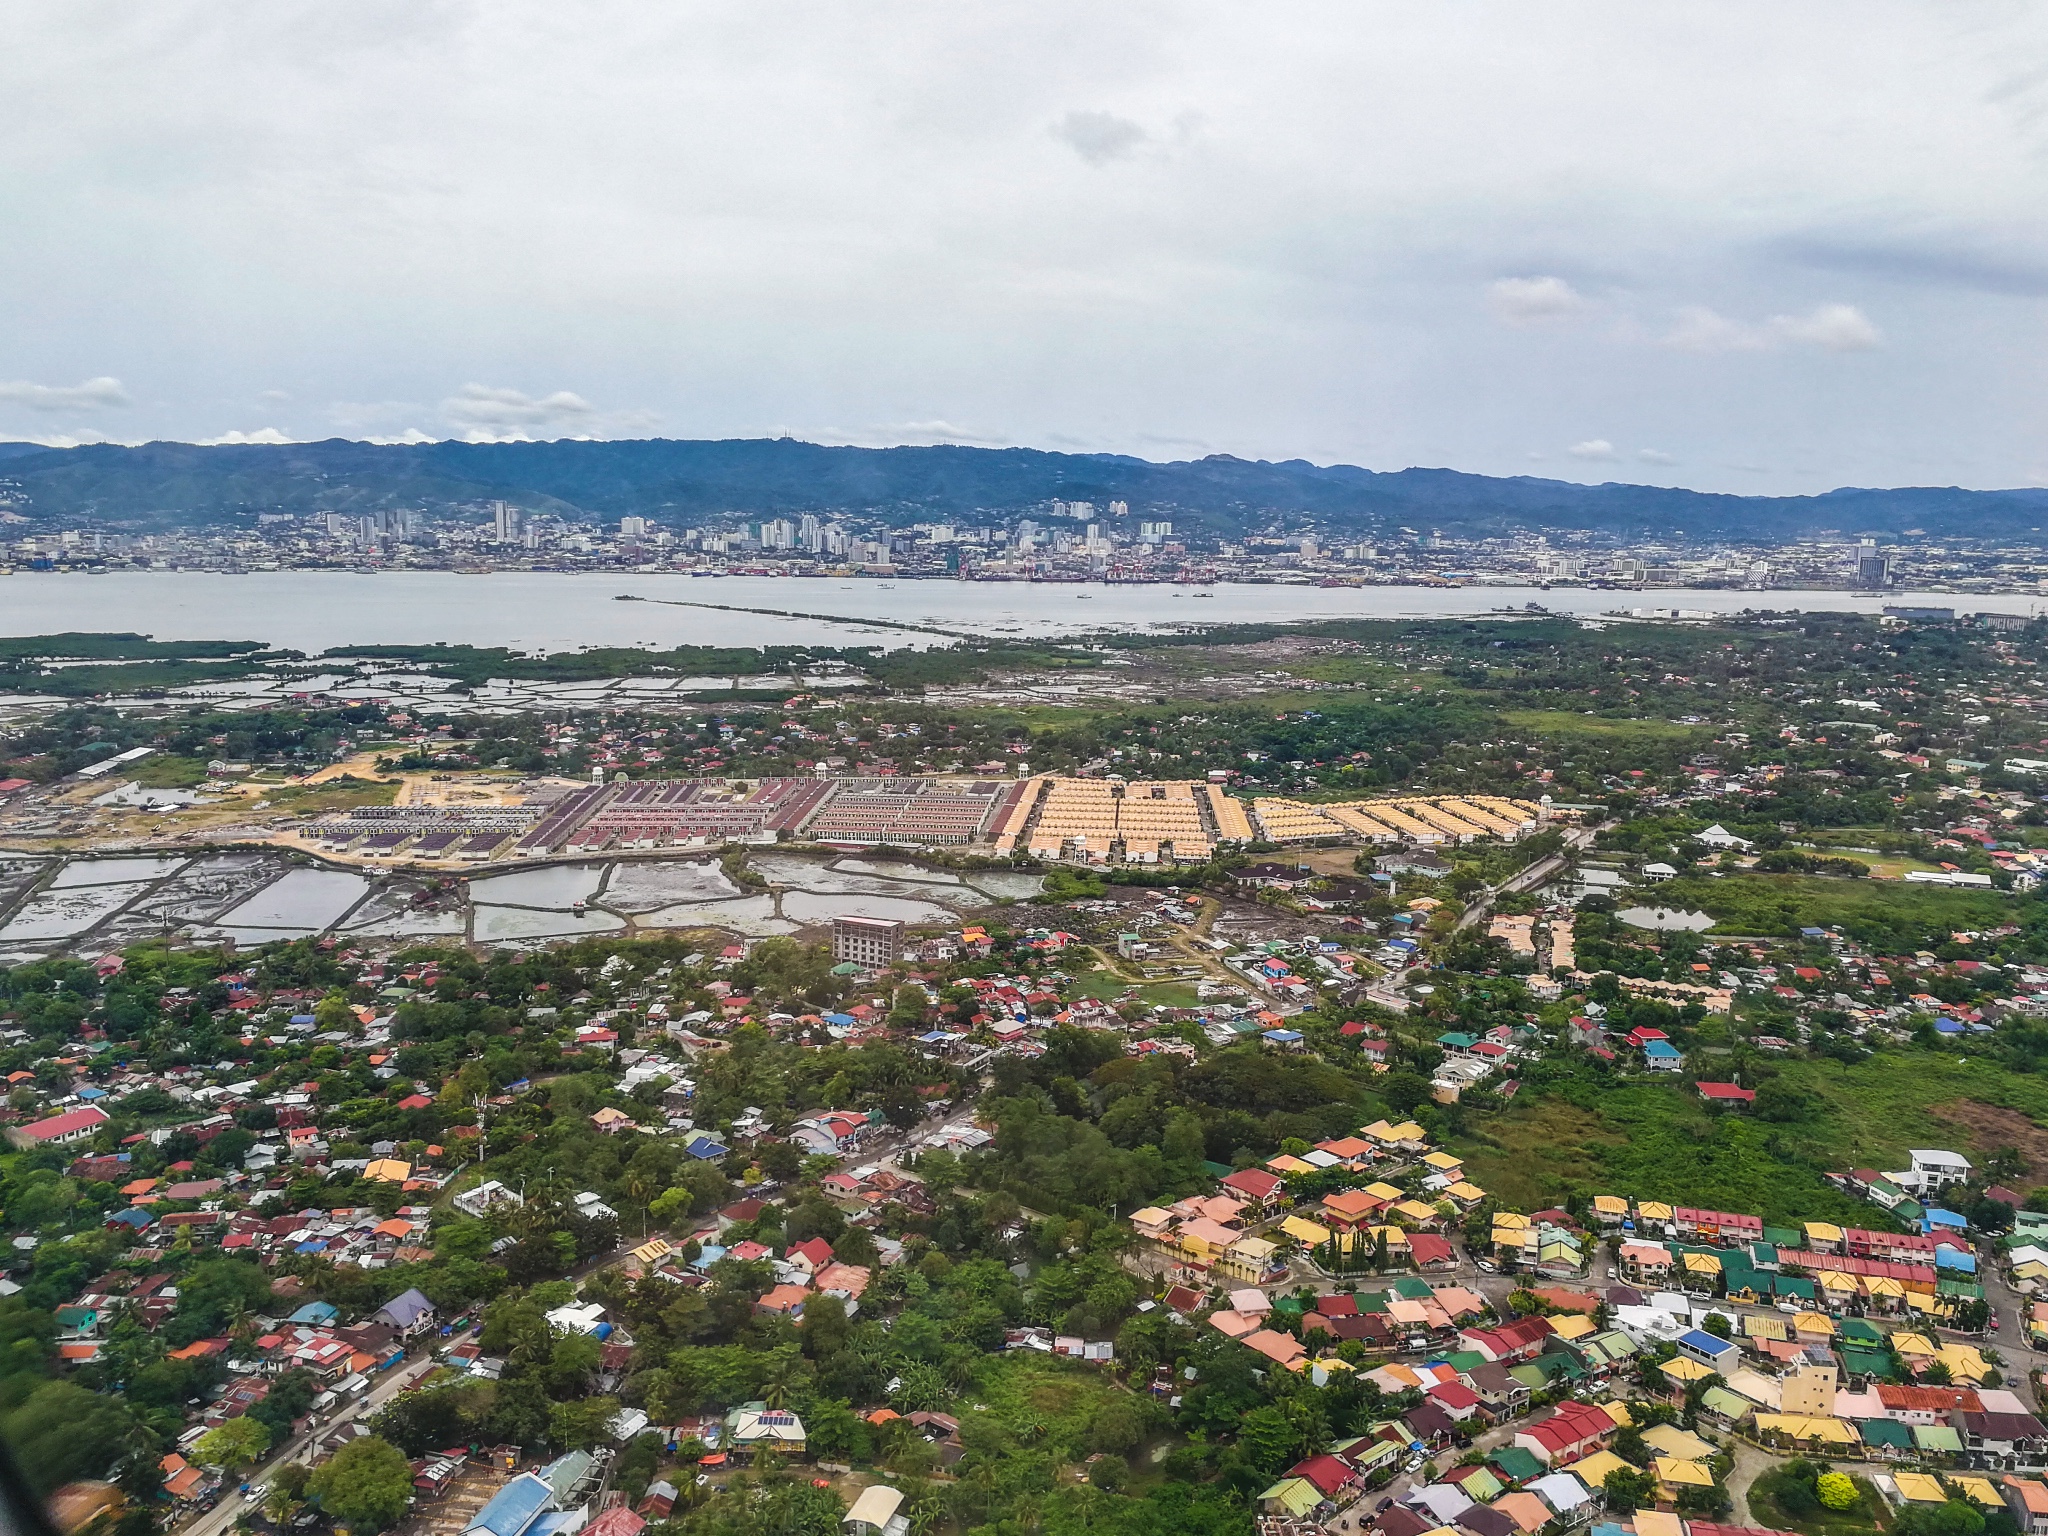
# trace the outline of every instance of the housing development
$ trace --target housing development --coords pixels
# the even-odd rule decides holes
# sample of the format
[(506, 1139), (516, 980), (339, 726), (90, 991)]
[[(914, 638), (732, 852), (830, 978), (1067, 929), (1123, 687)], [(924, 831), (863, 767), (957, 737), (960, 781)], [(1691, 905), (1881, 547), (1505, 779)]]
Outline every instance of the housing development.
[[(6, 732), (0, 825), (1, 1429), (39, 1495), (108, 1532), (400, 1531), (409, 1536), (904, 1536), (974, 1530), (1249, 1536), (1836, 1536), (2048, 1531), (2048, 1458), (2036, 1347), (2048, 1348), (2048, 799), (2048, 625), (1842, 616), (1581, 625), (1549, 618), (1242, 629), (1061, 648), (937, 649), (888, 683), (772, 690), (654, 711), (618, 697), (467, 709), (453, 684), (519, 658), (441, 656), (445, 708), (321, 689), (241, 708), (109, 677), (103, 694), (30, 693)], [(1051, 707), (949, 697), (1071, 665), (1131, 690)]]

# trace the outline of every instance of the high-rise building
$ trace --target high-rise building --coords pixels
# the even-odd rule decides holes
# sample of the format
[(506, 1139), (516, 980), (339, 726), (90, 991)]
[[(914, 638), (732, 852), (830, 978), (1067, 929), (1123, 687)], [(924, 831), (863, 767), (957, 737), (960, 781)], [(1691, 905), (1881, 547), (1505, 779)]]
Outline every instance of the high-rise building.
[(1890, 557), (1881, 554), (1875, 540), (1866, 539), (1859, 542), (1856, 552), (1855, 580), (1858, 586), (1864, 588), (1881, 588), (1890, 584), (1892, 574)]
[(823, 549), (822, 526), (819, 518), (813, 514), (806, 514), (800, 519), (799, 526), (798, 544), (801, 549), (812, 552), (818, 552)]
[(901, 921), (858, 917), (838, 917), (833, 921), (833, 952), (835, 961), (854, 964), (867, 969), (883, 969), (893, 964), (899, 954), (905, 925)]
[(523, 520), (520, 510), (501, 500), (492, 502), (493, 518), (493, 537), (497, 543), (513, 543), (518, 541), (522, 530)]
[(1129, 507), (1126, 501), (1117, 500), (1109, 503), (1108, 508), (1109, 514), (1113, 517), (1125, 517), (1129, 515)]
[(620, 535), (626, 538), (637, 538), (645, 535), (648, 527), (645, 518), (634, 516), (627, 516), (620, 519)]

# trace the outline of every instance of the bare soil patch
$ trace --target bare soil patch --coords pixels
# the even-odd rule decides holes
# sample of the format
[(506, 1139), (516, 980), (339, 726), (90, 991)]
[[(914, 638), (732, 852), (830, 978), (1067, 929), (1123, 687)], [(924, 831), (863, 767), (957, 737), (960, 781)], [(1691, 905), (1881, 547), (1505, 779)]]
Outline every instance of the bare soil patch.
[(1963, 1098), (1932, 1106), (1931, 1114), (1969, 1131), (1971, 1150), (1985, 1154), (2005, 1146), (2016, 1148), (2025, 1162), (2029, 1183), (2048, 1181), (2048, 1128), (2013, 1110)]

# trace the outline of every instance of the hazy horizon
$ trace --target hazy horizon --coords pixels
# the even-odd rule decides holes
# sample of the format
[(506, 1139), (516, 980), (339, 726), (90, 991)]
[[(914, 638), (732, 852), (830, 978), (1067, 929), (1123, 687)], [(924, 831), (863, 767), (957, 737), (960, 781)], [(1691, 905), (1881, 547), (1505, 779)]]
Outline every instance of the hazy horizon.
[(2048, 385), (2040, 365), (2048, 259), (2048, 14), (2016, 3), (1770, 6), (1755, 0), (1653, 11), (1597, 0), (1537, 10), (1492, 0), (1452, 10), (1308, 0), (1248, 10), (1219, 1), (963, 8), (899, 0), (579, 13), (533, 4), (183, 0), (143, 10), (90, 0), (17, 13), (0, 64), (0, 192), (12, 238), (0, 245), (0, 438), (48, 443), (796, 437), (825, 444), (1019, 446), (1176, 460), (1213, 454), (1778, 495), (1860, 486), (2021, 487), (2048, 483)]

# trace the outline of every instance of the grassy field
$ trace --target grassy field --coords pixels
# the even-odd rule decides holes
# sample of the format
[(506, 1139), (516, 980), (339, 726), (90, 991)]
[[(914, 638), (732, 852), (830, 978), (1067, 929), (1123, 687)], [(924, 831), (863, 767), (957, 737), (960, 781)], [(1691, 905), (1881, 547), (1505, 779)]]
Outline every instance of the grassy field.
[(132, 781), (145, 788), (194, 788), (207, 778), (205, 760), (158, 753), (138, 761), (122, 769), (119, 779)]
[(1177, 1008), (1194, 1008), (1199, 1000), (1195, 986), (1191, 983), (1168, 982), (1146, 985), (1138, 989), (1138, 997), (1149, 1005)]
[(1011, 1433), (1027, 1443), (1041, 1444), (1065, 1460), (1076, 1460), (1086, 1452), (1090, 1427), (1105, 1404), (1128, 1395), (1099, 1369), (1017, 1350), (984, 1360), (977, 1370), (977, 1396)]
[(1848, 1510), (1833, 1511), (1822, 1508), (1806, 1515), (1796, 1516), (1788, 1512), (1775, 1493), (1780, 1479), (1774, 1469), (1758, 1477), (1748, 1494), (1752, 1520), (1768, 1521), (1772, 1528), (1799, 1533), (1803, 1536), (1857, 1536), (1877, 1530), (1884, 1505), (1874, 1486), (1862, 1477), (1855, 1478), (1859, 1501)]
[(2027, 1157), (2036, 1177), (2048, 1183), (2048, 1079), (2010, 1071), (1997, 1063), (1940, 1052), (1885, 1052), (1849, 1067), (1831, 1060), (1785, 1062), (1782, 1072), (1786, 1080), (1816, 1095), (1826, 1107), (1813, 1122), (1785, 1128), (1787, 1138), (1833, 1166), (1897, 1167), (1909, 1146), (1948, 1146), (1969, 1155), (2012, 1145)]
[(1074, 973), (1070, 991), (1076, 997), (1085, 997), (1108, 1001), (1114, 1001), (1123, 996), (1131, 984), (1111, 970), (1099, 967)]
[(269, 799), (271, 808), (307, 815), (319, 814), (364, 806), (385, 806), (394, 802), (399, 786), (396, 781), (369, 783), (358, 781), (334, 780), (317, 786), (281, 786), (269, 790), (262, 798)]
[(1856, 852), (1843, 849), (1824, 849), (1826, 856), (1852, 860), (1864, 864), (1875, 878), (1897, 880), (1910, 871), (1931, 872), (1940, 867), (1928, 862), (1897, 856)]
[(1951, 931), (1995, 927), (2015, 919), (2019, 903), (2007, 893), (1855, 879), (1746, 873), (1722, 878), (1680, 878), (1665, 883), (1658, 891), (1659, 904), (1699, 908), (1714, 916), (1721, 932), (1769, 936), (1793, 933), (1800, 927), (1841, 925), (1848, 935), (1885, 953), (1917, 949), (1945, 940)]
[(2014, 1073), (1994, 1064), (1937, 1052), (1886, 1052), (1850, 1067), (1830, 1060), (1784, 1062), (1782, 1077), (1815, 1096), (1816, 1112), (1804, 1122), (1769, 1124), (1712, 1112), (1677, 1084), (1632, 1082), (1602, 1085), (1589, 1078), (1541, 1089), (1527, 1088), (1510, 1109), (1480, 1125), (1475, 1134), (1454, 1144), (1472, 1179), (1510, 1209), (1532, 1210), (1576, 1194), (1613, 1193), (1762, 1215), (1775, 1224), (1813, 1219), (1865, 1220), (1870, 1210), (1824, 1181), (1824, 1173), (1862, 1167), (1899, 1167), (1909, 1146), (1943, 1146), (1977, 1157), (2003, 1146), (2017, 1147), (2030, 1166), (2030, 1182), (2048, 1182), (2048, 1080)]

